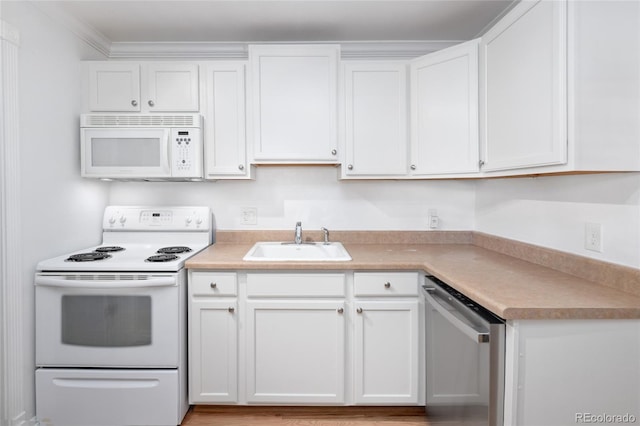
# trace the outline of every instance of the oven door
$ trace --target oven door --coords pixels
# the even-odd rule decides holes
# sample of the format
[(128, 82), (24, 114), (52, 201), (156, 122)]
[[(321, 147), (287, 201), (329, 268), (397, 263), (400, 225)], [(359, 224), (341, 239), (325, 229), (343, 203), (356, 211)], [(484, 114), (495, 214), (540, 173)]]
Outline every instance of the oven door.
[(121, 275), (109, 274), (89, 275), (37, 274), (36, 279), (36, 365), (50, 367), (120, 367), (175, 368), (179, 365), (180, 343), (185, 333), (181, 330), (185, 325), (185, 271), (175, 274)]
[(82, 176), (98, 178), (124, 178), (133, 179), (171, 177), (169, 146), (170, 129), (166, 128), (81, 128), (81, 139)]

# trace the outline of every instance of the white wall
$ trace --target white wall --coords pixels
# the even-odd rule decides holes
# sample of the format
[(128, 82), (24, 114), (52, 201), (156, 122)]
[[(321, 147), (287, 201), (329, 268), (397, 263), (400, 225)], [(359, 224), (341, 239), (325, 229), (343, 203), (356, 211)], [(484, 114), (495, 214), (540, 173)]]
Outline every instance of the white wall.
[[(478, 181), (476, 195), (475, 230), (597, 259), (639, 268), (640, 264), (640, 173), (616, 174), (607, 174), (488, 180)], [(603, 253), (589, 251), (584, 248), (584, 230), (586, 222), (602, 224)]]
[(19, 61), (19, 94), (21, 178), (21, 217), (24, 317), (24, 385), (27, 420), (35, 415), (34, 396), (34, 294), (33, 279), (36, 263), (41, 260), (99, 242), (102, 213), (108, 199), (108, 185), (81, 179), (79, 175), (79, 153), (78, 116), (80, 112), (80, 87), (79, 60), (96, 56), (95, 52), (67, 30), (50, 19), (28, 2), (2, 2), (2, 19), (16, 28), (20, 34)]
[[(217, 228), (227, 230), (250, 229), (293, 229), (297, 221), (302, 221), (304, 229), (318, 229), (323, 226), (330, 229), (351, 230), (427, 230), (428, 209), (437, 209), (440, 219), (440, 229), (451, 230), (467, 230), (473, 228), (474, 192), (474, 183), (470, 181), (337, 181), (338, 171), (335, 167), (262, 167), (257, 169), (256, 181), (225, 181), (193, 183), (112, 182), (110, 200), (111, 204), (190, 204), (211, 206), (216, 218)], [(241, 225), (241, 207), (257, 207), (258, 223), (254, 226)]]

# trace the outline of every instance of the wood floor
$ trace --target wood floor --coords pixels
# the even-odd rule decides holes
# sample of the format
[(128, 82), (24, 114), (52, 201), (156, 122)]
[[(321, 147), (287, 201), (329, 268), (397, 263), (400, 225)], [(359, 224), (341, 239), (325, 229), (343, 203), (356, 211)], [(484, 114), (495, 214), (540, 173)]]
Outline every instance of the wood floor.
[(299, 426), (359, 426), (370, 425), (393, 426), (455, 426), (457, 422), (445, 421), (438, 421), (438, 417), (426, 419), (424, 407), (245, 407), (196, 406), (191, 408), (181, 425), (186, 426), (251, 426), (276, 425)]

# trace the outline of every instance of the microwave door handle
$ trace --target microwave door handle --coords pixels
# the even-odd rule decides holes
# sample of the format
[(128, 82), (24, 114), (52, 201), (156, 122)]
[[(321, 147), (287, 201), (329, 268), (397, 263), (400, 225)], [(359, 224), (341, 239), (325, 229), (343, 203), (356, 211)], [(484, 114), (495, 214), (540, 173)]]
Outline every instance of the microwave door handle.
[(428, 292), (423, 293), (427, 302), (437, 311), (450, 323), (476, 343), (485, 343), (489, 342), (489, 333), (480, 332), (470, 326), (454, 315), (432, 296)]
[(65, 288), (106, 288), (110, 289), (117, 288), (134, 288), (157, 287), (176, 286), (176, 279), (173, 277), (158, 277), (145, 280), (115, 280), (111, 281), (97, 280), (71, 280), (59, 277), (43, 276), (37, 276), (34, 283), (38, 286), (43, 286)]

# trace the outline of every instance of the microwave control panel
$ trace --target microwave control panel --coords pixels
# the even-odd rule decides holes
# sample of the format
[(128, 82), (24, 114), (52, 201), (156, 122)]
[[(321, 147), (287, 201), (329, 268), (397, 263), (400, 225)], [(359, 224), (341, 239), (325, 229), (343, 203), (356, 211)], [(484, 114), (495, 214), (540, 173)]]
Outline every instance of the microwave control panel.
[(202, 177), (202, 167), (203, 163), (202, 152), (202, 140), (201, 129), (197, 128), (173, 128), (171, 132), (171, 171), (172, 177), (198, 178)]

